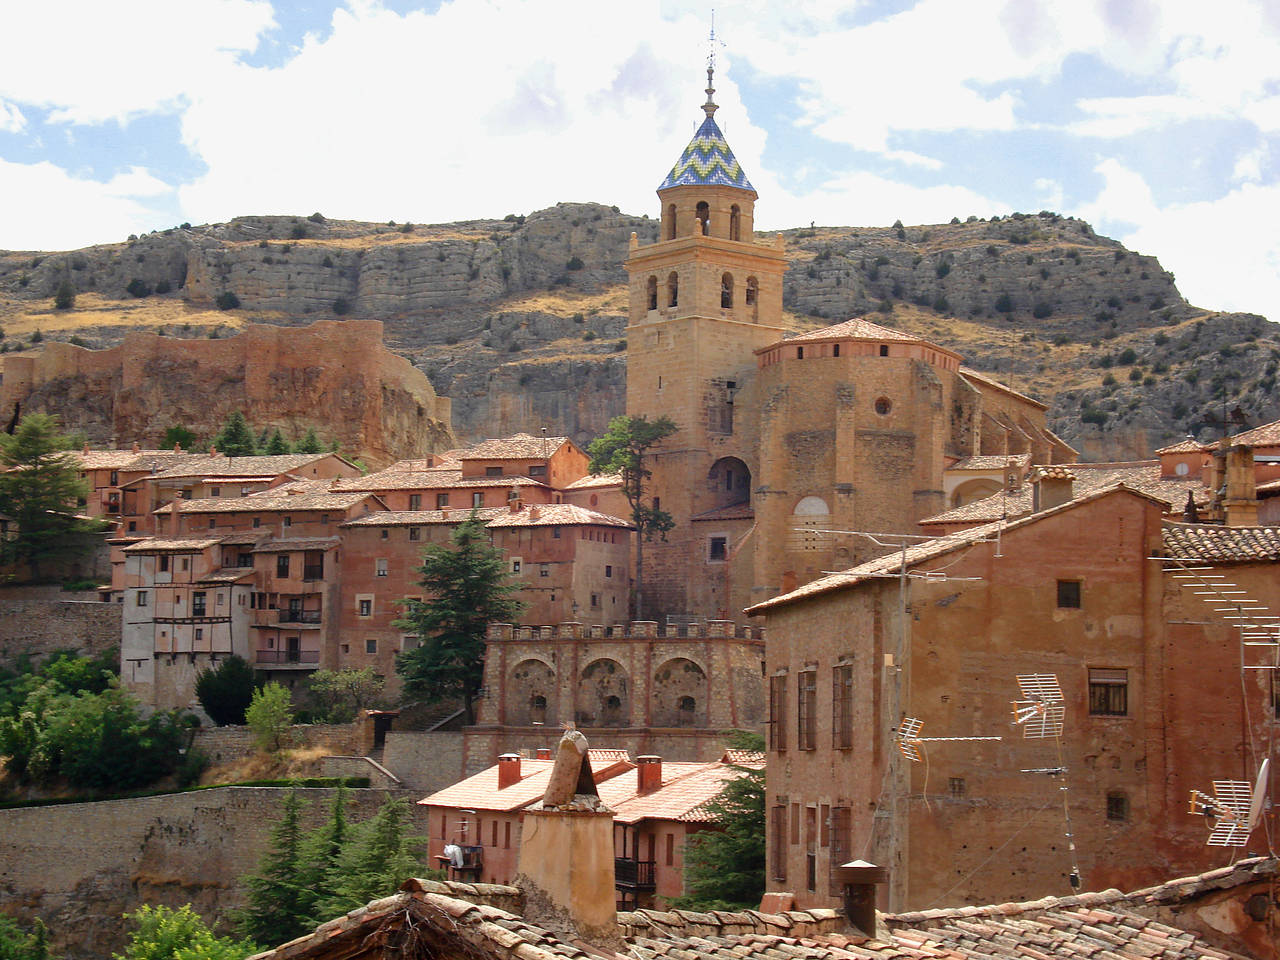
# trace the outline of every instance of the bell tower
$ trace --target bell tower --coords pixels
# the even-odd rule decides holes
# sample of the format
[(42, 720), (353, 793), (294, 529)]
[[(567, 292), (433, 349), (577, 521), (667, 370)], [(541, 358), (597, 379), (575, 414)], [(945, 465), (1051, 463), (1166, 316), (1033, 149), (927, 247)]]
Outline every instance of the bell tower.
[[(713, 59), (708, 67), (704, 120), (657, 190), (661, 211), (660, 240), (642, 247), (633, 233), (625, 265), (629, 278), (627, 413), (632, 416), (670, 417), (679, 428), (650, 457), (650, 492), (677, 523), (665, 542), (645, 545), (644, 608), (646, 617), (736, 618), (750, 601), (751, 558), (734, 555), (738, 534), (751, 528), (751, 477), (758, 474), (758, 424), (754, 416), (735, 416), (735, 409), (756, 412), (757, 404), (744, 402), (755, 393), (756, 350), (782, 339), (782, 279), (787, 263), (780, 234), (772, 242), (757, 243), (754, 232), (754, 205), (757, 195), (714, 118)], [(714, 515), (727, 509), (735, 516), (722, 522)]]

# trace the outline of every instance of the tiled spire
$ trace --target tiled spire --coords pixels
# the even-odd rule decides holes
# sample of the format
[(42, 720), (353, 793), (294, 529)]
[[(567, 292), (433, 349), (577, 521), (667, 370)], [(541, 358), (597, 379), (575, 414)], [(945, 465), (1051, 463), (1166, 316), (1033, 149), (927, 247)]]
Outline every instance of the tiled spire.
[(713, 65), (708, 65), (707, 100), (703, 105), (706, 118), (658, 189), (659, 191), (678, 186), (729, 186), (749, 190), (754, 190), (713, 117), (718, 107), (713, 100)]

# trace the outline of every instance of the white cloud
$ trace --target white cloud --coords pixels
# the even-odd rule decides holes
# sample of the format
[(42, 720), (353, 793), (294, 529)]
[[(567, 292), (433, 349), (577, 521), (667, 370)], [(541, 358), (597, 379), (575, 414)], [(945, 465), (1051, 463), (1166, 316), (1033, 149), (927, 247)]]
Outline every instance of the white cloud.
[(1233, 169), (1232, 177), (1233, 181), (1258, 182), (1263, 181), (1263, 169), (1268, 165), (1270, 158), (1270, 151), (1268, 145), (1264, 142), (1253, 149), (1242, 153), (1237, 159)]
[(141, 113), (167, 109), (196, 90), (215, 85), (240, 54), (254, 50), (261, 35), (274, 24), (270, 3), (260, 0), (148, 0), (42, 0), (38, 3), (9, 4), (5, 10), (4, 29), (0, 31), (0, 95), (19, 104), (51, 108), (50, 121), (89, 124), (115, 120), (122, 122)]
[(0, 132), (18, 133), (22, 131), (26, 125), (26, 118), (16, 105), (9, 104), (0, 98)]
[(936, 158), (905, 150), (889, 150), (883, 155), (888, 159), (912, 166), (933, 170), (940, 170), (943, 166), (942, 161)]
[(105, 182), (78, 178), (51, 163), (19, 164), (0, 159), (0, 249), (70, 249), (111, 240), (123, 240), (127, 233), (140, 232), (154, 226), (157, 211), (147, 203), (172, 197), (172, 189), (145, 170), (134, 168)]
[(1181, 294), (1192, 303), (1212, 309), (1252, 312), (1280, 320), (1280, 238), (1272, 227), (1280, 216), (1280, 184), (1259, 185), (1247, 182), (1216, 199), (1183, 204), (1158, 205), (1142, 177), (1114, 160), (1105, 160), (1096, 169), (1104, 177), (1104, 186), (1096, 200), (1079, 211), (1101, 230), (1110, 230), (1130, 248), (1157, 255), (1163, 266), (1176, 274)]
[(1059, 181), (1048, 178), (1037, 178), (1034, 182), (1033, 186), (1043, 199), (1046, 209), (1057, 211), (1061, 210), (1064, 204), (1064, 191), (1063, 186)]

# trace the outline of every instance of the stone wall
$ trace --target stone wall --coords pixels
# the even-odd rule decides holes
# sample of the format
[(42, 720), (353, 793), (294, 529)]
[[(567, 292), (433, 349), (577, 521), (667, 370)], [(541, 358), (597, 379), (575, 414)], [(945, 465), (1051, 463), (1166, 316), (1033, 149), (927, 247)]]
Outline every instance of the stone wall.
[(98, 602), (96, 592), (65, 592), (56, 586), (0, 586), (0, 663), (12, 662), (24, 654), (39, 660), (56, 651), (69, 649), (91, 656), (119, 647), (121, 640), (121, 618), (119, 605)]
[[(290, 737), (294, 746), (300, 748), (322, 747), (337, 755), (364, 755), (365, 732), (363, 723), (298, 725), (290, 727)], [(246, 759), (257, 752), (251, 730), (246, 726), (201, 727), (197, 732), (191, 748), (204, 752), (214, 763)]]
[[(5, 912), (26, 923), (39, 915), (53, 931), (55, 950), (74, 960), (104, 957), (124, 944), (121, 914), (145, 903), (178, 906), (189, 901), (207, 919), (220, 922), (243, 901), (237, 878), (255, 869), (277, 818), (285, 788), (229, 787), (150, 798), (0, 810), (0, 896)], [(348, 816), (354, 821), (370, 817), (388, 793), (380, 790), (354, 790)], [(305, 790), (304, 826), (310, 827), (324, 821), (332, 790)], [(426, 834), (427, 822), (415, 805), (410, 812), (411, 830)]]
[(386, 734), (382, 764), (403, 782), (405, 788), (414, 791), (419, 798), (444, 788), (463, 778), (468, 772), (464, 766), (464, 734), (460, 732), (393, 731)]
[(21, 401), (24, 410), (57, 412), (67, 428), (84, 430), (93, 441), (137, 441), (148, 447), (157, 447), (166, 428), (178, 422), (204, 436), (215, 434), (231, 413), (240, 410), (256, 428), (277, 427), (289, 438), (298, 439), (313, 425), (325, 440), (338, 440), (344, 453), (378, 466), (396, 459), (418, 457), (453, 446), (449, 400), (437, 397), (427, 378), (412, 365), (384, 348), (382, 323), (373, 319), (345, 321), (321, 321), (299, 330), (251, 323), (235, 337), (217, 340), (177, 339), (138, 331), (128, 332), (122, 344), (103, 350), (90, 350), (51, 340), (31, 362), (13, 368), (7, 362), (0, 388), (0, 409), (10, 410)]

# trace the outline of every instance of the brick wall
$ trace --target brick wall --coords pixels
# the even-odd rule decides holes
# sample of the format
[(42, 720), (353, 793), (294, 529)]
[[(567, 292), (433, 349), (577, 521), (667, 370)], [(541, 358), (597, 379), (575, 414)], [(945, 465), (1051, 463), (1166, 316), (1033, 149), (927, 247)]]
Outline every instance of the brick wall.
[(392, 731), (386, 735), (382, 764), (403, 782), (406, 789), (412, 789), (419, 798), (457, 782), (470, 772), (463, 769), (463, 732)]

